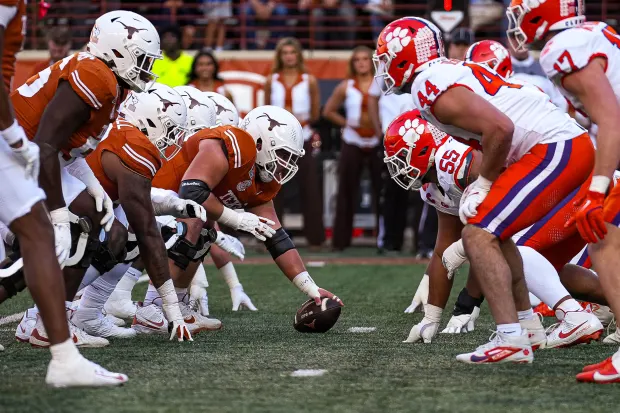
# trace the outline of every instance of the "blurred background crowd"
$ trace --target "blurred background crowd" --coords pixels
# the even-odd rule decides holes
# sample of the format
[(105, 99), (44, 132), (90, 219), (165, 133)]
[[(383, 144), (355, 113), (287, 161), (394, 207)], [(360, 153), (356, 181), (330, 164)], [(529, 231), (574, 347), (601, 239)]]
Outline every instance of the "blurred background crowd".
[[(297, 243), (316, 251), (329, 250), (341, 251), (353, 245), (376, 246), (379, 254), (404, 253), (426, 258), (432, 254), (437, 228), (436, 213), (414, 193), (406, 192), (391, 181), (383, 164), (382, 135), (392, 118), (413, 107), (410, 96), (381, 95), (379, 86), (373, 81), (374, 69), (371, 58), (376, 38), (386, 23), (405, 15), (428, 16), (432, 10), (439, 10), (439, 0), (154, 0), (101, 1), (89, 0), (49, 1), (30, 5), (26, 50), (47, 49), (50, 56), (29, 66), (26, 78), (85, 45), (95, 18), (107, 11), (118, 8), (135, 11), (150, 19), (160, 32), (164, 57), (154, 68), (160, 82), (173, 86), (190, 84), (204, 91), (215, 91), (230, 97), (243, 115), (260, 103), (283, 106), (296, 115), (304, 127), (306, 156), (301, 159), (299, 172), (293, 181), (285, 186), (275, 201), (277, 212)], [(504, 10), (510, 0), (455, 0), (448, 2), (464, 11), (463, 21), (446, 36), (447, 56), (463, 60), (467, 48), (478, 39), (494, 39), (504, 42)], [(588, 1), (588, 20), (602, 20), (617, 28), (620, 17), (620, 0)], [(513, 53), (514, 71), (544, 76), (533, 52)], [(222, 64), (242, 64), (242, 70), (222, 70)], [(312, 62), (315, 53), (323, 53), (321, 62)], [(265, 50), (261, 52), (230, 52), (226, 50)]]

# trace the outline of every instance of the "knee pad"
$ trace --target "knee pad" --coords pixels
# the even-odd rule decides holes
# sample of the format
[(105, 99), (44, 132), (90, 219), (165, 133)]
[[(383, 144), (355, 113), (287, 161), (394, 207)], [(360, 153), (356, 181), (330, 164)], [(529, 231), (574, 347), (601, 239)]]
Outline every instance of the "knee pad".
[(14, 274), (9, 277), (0, 279), (0, 287), (3, 287), (7, 293), (8, 298), (12, 298), (14, 296), (19, 292), (25, 290), (26, 286), (23, 270), (19, 270)]
[(125, 247), (119, 254), (115, 254), (109, 247), (109, 240), (106, 234), (106, 239), (102, 242), (100, 242), (92, 257), (91, 264), (98, 271), (103, 274), (113, 269), (118, 263), (122, 262), (126, 259), (127, 251)]
[(130, 232), (128, 235), (128, 239), (126, 244), (126, 248), (127, 252), (124, 262), (127, 263), (131, 263), (139, 257), (140, 253), (138, 246), (137, 239), (135, 234)]
[(70, 257), (65, 261), (64, 265), (68, 267), (77, 268), (87, 268), (90, 266), (93, 255), (96, 251), (100, 243), (99, 238), (91, 234), (92, 230), (92, 221), (87, 217), (78, 217), (74, 214), (70, 214), (70, 226), (72, 241)]
[[(213, 229), (203, 229), (195, 245), (186, 239), (187, 227), (186, 223), (177, 223), (177, 227), (173, 235), (169, 237), (166, 245), (168, 252), (168, 256), (177, 266), (183, 270), (187, 268), (190, 262), (195, 262), (201, 260), (209, 251), (212, 243), (217, 239), (217, 232)], [(170, 227), (162, 227), (162, 235), (170, 230), (163, 230)]]

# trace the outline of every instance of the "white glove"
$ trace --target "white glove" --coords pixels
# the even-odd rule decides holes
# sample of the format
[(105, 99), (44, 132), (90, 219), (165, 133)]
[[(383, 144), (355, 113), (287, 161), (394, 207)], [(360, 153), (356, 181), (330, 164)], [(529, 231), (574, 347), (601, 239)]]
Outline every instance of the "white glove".
[(431, 343), (437, 332), (439, 328), (439, 323), (430, 321), (425, 318), (423, 318), (421, 322), (414, 326), (411, 330), (407, 339), (402, 342), (407, 343), (415, 343), (421, 341), (426, 344)]
[(245, 252), (244, 245), (236, 238), (226, 234), (220, 231), (217, 231), (217, 238), (214, 244), (221, 248), (225, 251), (240, 259), (242, 261), (244, 260)]
[(463, 224), (467, 225), (467, 219), (476, 216), (478, 207), (486, 197), (492, 186), (492, 182), (479, 175), (478, 179), (468, 186), (465, 190), (461, 198), (459, 210), (459, 216)]
[(465, 252), (463, 243), (462, 238), (449, 246), (444, 252), (442, 256), (442, 263), (445, 268), (448, 272), (447, 275), (448, 279), (452, 279), (455, 273), (468, 259)]
[(480, 308), (475, 306), (471, 314), (464, 314), (457, 316), (452, 316), (452, 317), (446, 327), (441, 333), (444, 334), (454, 334), (467, 333), (475, 330), (475, 322), (479, 316), (480, 312)]
[(191, 200), (180, 199), (174, 191), (157, 188), (151, 188), (151, 200), (153, 205), (154, 211), (157, 216), (167, 215), (171, 215), (177, 218), (200, 218), (203, 222), (207, 222), (206, 210), (199, 204)]
[(114, 221), (114, 205), (112, 201), (101, 185), (84, 158), (77, 158), (74, 162), (65, 167), (67, 172), (84, 183), (87, 191), (95, 200), (97, 212), (102, 212), (105, 208), (105, 214), (100, 223), (105, 231), (109, 232)]
[(50, 214), (55, 236), (55, 246), (57, 258), (62, 269), (63, 264), (70, 255), (71, 251), (71, 237), (70, 224), (69, 211), (67, 207), (63, 207), (50, 212)]
[(0, 133), (11, 147), (14, 156), (17, 162), (25, 168), (26, 177), (37, 181), (39, 176), (40, 160), (39, 154), (40, 150), (38, 145), (28, 139), (22, 127), (15, 120), (14, 123), (8, 128), (0, 132)]
[(252, 311), (256, 311), (258, 310), (253, 304), (249, 296), (245, 293), (241, 284), (239, 284), (230, 290), (233, 307), (232, 306), (232, 311), (237, 311), (245, 307)]
[(183, 319), (179, 320), (175, 320), (169, 323), (169, 329), (170, 335), (169, 340), (172, 341), (176, 337), (179, 342), (188, 341), (194, 341), (189, 330)]
[(429, 286), (429, 276), (426, 274), (424, 274), (415, 293), (412, 301), (410, 305), (405, 309), (404, 313), (424, 312), (424, 305), (428, 304)]
[(176, 337), (180, 341), (193, 341), (193, 339), (180, 310), (177, 297), (172, 280), (169, 279), (157, 289), (158, 292), (163, 301), (162, 307), (164, 314), (169, 323), (170, 340)]
[(270, 238), (277, 232), (269, 225), (275, 225), (275, 222), (248, 212), (236, 212), (230, 208), (224, 207), (222, 214), (217, 222), (230, 227), (236, 230), (240, 230), (250, 233), (261, 241), (266, 241), (266, 238)]

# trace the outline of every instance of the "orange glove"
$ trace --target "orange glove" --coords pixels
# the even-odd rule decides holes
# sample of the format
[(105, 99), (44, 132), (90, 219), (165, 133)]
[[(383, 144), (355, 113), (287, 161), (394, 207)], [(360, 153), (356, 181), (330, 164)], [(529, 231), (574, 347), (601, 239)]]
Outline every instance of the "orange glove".
[(583, 239), (589, 243), (595, 243), (604, 238), (607, 232), (603, 211), (603, 206), (605, 195), (602, 193), (590, 190), (587, 195), (576, 201), (574, 205), (579, 208), (575, 215), (570, 218), (564, 227), (570, 227), (576, 223), (578, 231)]

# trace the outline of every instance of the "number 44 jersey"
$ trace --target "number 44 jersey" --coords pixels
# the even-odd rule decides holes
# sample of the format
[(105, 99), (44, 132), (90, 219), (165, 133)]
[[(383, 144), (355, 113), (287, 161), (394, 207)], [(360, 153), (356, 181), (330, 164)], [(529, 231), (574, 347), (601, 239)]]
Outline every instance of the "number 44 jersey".
[(411, 93), (415, 104), (424, 118), (448, 134), (470, 141), (469, 145), (480, 148), (481, 136), (454, 126), (443, 124), (436, 119), (433, 113), (433, 106), (439, 96), (449, 89), (456, 87), (465, 87), (483, 98), (512, 120), (514, 126), (514, 131), (511, 148), (507, 160), (507, 166), (519, 160), (533, 147), (538, 144), (546, 144), (570, 140), (582, 134), (586, 131), (566, 114), (551, 103), (548, 96), (535, 87), (514, 81), (509, 82), (492, 70), (478, 64), (444, 59), (438, 61), (422, 72), (414, 80)]

